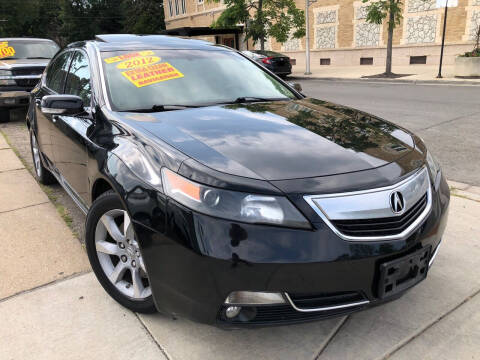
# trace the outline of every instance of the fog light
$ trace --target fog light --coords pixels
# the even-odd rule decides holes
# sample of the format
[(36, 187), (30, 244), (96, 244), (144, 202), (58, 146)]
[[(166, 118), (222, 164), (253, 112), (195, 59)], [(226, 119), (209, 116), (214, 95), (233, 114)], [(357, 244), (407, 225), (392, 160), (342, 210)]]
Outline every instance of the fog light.
[(265, 292), (241, 291), (231, 292), (225, 301), (226, 304), (247, 305), (263, 305), (278, 304), (282, 304), (286, 302), (282, 294), (281, 293)]
[(231, 319), (237, 316), (240, 312), (242, 308), (238, 306), (230, 306), (226, 308), (225, 313), (226, 317), (230, 319)]

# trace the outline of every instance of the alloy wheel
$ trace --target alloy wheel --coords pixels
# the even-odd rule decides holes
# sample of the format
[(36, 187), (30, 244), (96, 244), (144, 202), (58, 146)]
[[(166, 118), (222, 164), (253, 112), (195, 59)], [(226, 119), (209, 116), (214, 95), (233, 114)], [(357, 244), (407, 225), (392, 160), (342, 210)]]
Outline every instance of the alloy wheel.
[(100, 219), (97, 224), (95, 232), (95, 245), (98, 258), (103, 271), (112, 284), (122, 293), (133, 300), (142, 300), (151, 295), (151, 290), (146, 271), (145, 266), (133, 229), (130, 217), (126, 211), (119, 209), (114, 209), (106, 212)]
[(33, 159), (35, 170), (36, 173), (38, 177), (41, 177), (41, 170), (42, 172), (41, 166), (41, 162), (38, 145), (34, 134), (32, 130), (31, 133), (31, 143), (32, 149)]

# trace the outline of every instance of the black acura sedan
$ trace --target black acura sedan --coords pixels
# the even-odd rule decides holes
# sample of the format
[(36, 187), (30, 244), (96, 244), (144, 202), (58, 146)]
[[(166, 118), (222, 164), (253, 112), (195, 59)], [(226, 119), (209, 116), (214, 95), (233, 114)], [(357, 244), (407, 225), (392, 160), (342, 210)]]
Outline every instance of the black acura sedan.
[(449, 190), (441, 169), (420, 138), (389, 122), (354, 109), (305, 96), (261, 66), (233, 50), (200, 41), (159, 36), (104, 35), (92, 41), (73, 43), (55, 55), (33, 92), (27, 117), (36, 176), (41, 183), (59, 182), (86, 214), (86, 244), (89, 260), (100, 283), (114, 299), (131, 310), (141, 312), (159, 311), (221, 326), (266, 325), (300, 322), (346, 314), (394, 299), (425, 278), (438, 251), (447, 220)]

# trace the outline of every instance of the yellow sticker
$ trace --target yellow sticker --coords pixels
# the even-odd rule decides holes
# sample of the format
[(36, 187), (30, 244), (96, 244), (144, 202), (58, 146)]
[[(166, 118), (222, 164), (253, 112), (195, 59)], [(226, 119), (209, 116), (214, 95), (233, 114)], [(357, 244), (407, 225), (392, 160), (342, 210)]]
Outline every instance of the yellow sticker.
[(166, 62), (163, 63), (148, 65), (136, 68), (122, 72), (122, 75), (126, 77), (129, 81), (139, 88), (145, 86), (161, 82), (178, 78), (184, 77), (184, 75), (171, 65)]
[(11, 46), (9, 46), (7, 41), (3, 41), (5, 42), (0, 42), (0, 58), (10, 57), (15, 55), (15, 49)]
[(108, 58), (105, 58), (104, 61), (109, 64), (114, 63), (135, 57), (144, 56), (154, 55), (154, 52), (150, 50), (145, 50), (147, 51), (142, 51), (131, 53), (121, 55)]
[(160, 57), (152, 56), (142, 56), (138, 57), (135, 57), (128, 60), (122, 62), (117, 65), (118, 70), (119, 69), (130, 69), (146, 65), (154, 64), (160, 61)]

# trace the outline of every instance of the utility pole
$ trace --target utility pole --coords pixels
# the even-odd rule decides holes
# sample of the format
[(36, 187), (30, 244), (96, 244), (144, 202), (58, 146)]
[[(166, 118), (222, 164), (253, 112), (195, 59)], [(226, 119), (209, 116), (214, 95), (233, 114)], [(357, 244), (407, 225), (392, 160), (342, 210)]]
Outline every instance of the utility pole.
[(445, 3), (445, 10), (444, 17), (443, 30), (442, 39), (441, 50), (439, 66), (439, 71), (437, 77), (438, 78), (442, 78), (442, 68), (443, 58), (444, 48), (446, 29), (447, 20), (448, 6), (448, 0), (446, 0)]
[(309, 6), (313, 3), (317, 1), (318, 0), (305, 0), (305, 9), (306, 29), (306, 37), (305, 35), (306, 42), (305, 51), (306, 51), (305, 55), (306, 61), (306, 69), (304, 74), (307, 75), (311, 75), (310, 68), (310, 44), (309, 13)]

